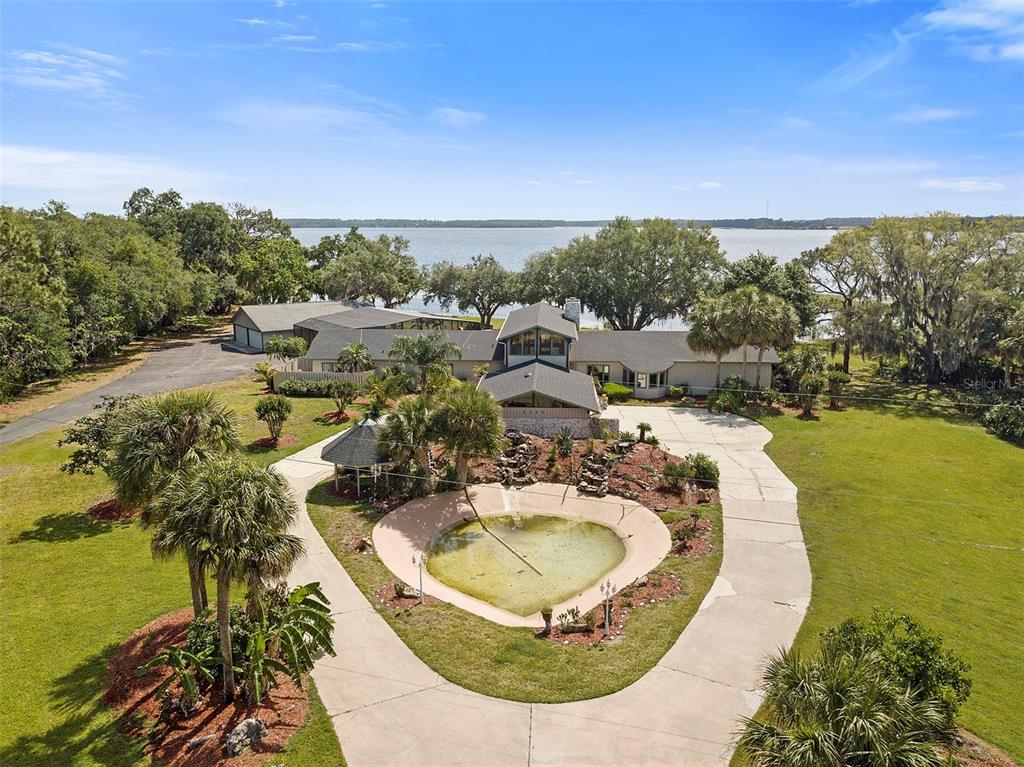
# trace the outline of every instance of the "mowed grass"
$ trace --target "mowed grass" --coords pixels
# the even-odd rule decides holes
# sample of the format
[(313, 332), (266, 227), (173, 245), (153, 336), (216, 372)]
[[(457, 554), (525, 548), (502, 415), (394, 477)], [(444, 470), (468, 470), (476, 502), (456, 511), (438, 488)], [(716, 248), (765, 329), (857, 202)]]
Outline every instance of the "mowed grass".
[(478, 692), (510, 700), (553, 703), (597, 697), (621, 689), (643, 675), (667, 652), (698, 608), (720, 567), (722, 544), (721, 509), (717, 504), (697, 507), (713, 524), (713, 553), (701, 558), (667, 557), (656, 569), (679, 576), (685, 592), (673, 599), (634, 608), (626, 621), (624, 637), (615, 643), (593, 647), (559, 645), (535, 636), (534, 629), (503, 627), (443, 602), (395, 611), (381, 604), (375, 593), (396, 579), (375, 554), (355, 553), (352, 542), (369, 535), (380, 514), (330, 495), (321, 484), (310, 493), (308, 508), (312, 520), (352, 579), (414, 653), (449, 681)]
[(900, 403), (851, 401), (845, 410), (816, 409), (814, 419), (801, 419), (788, 412), (782, 415), (753, 414), (775, 435), (765, 451), (799, 488), (799, 510), (813, 574), (813, 594), (808, 615), (796, 645), (813, 649), (822, 630), (852, 615), (867, 615), (874, 605), (910, 613), (943, 636), (948, 646), (971, 663), (974, 689), (961, 714), (961, 724), (1006, 750), (1018, 761), (1024, 760), (1024, 451), (989, 434), (972, 420), (956, 415), (935, 392), (896, 386), (860, 372), (854, 386), (856, 396), (900, 399)]
[[(57, 469), (70, 450), (56, 447), (59, 428), (0, 448), (0, 555), (2, 562), (0, 641), (0, 669), (5, 704), (0, 709), (0, 764), (26, 767), (137, 765), (148, 763), (140, 744), (121, 737), (101, 698), (108, 656), (132, 631), (160, 615), (189, 605), (188, 583), (183, 562), (157, 562), (150, 556), (149, 537), (132, 522), (94, 521), (83, 512), (110, 493), (103, 475), (69, 477)], [(314, 698), (310, 722), (278, 763), (319, 766), (343, 764), (340, 749), (323, 707)], [(265, 466), (344, 427), (316, 423), (313, 419), (334, 408), (328, 400), (294, 400), (295, 410), (284, 431), (299, 436), (297, 444), (277, 450), (254, 450), (251, 458)], [(222, 401), (239, 412), (239, 426), (246, 444), (266, 434), (265, 426), (255, 419), (251, 408), (260, 386), (252, 380), (243, 379), (210, 387)]]

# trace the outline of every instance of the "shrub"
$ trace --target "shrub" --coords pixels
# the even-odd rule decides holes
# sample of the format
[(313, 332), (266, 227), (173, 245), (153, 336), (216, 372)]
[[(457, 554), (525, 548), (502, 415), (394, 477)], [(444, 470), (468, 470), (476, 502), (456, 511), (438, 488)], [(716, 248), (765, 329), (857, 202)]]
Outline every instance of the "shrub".
[(823, 375), (815, 373), (809, 373), (804, 375), (799, 379), (797, 399), (801, 406), (803, 416), (810, 416), (812, 413), (813, 406), (818, 394), (824, 390), (827, 384), (825, 377)]
[(718, 488), (720, 474), (718, 465), (709, 455), (698, 452), (689, 454), (685, 457), (685, 461), (691, 466), (692, 473), (691, 477), (705, 487)]
[(553, 441), (553, 445), (556, 447), (558, 454), (564, 457), (571, 455), (574, 444), (574, 439), (572, 431), (570, 427), (566, 426), (559, 429)]
[(624, 401), (628, 399), (632, 396), (633, 392), (632, 388), (618, 383), (610, 382), (604, 385), (604, 395), (612, 402)]
[(776, 389), (769, 388), (764, 390), (759, 393), (759, 398), (762, 403), (767, 406), (770, 407), (781, 401), (782, 397), (781, 393)]
[(822, 375), (826, 372), (827, 364), (827, 358), (824, 352), (816, 346), (805, 344), (798, 344), (784, 352), (781, 356), (778, 380), (780, 388), (784, 391), (795, 394), (800, 388), (800, 382), (803, 377), (809, 375)]
[(870, 619), (848, 619), (822, 633), (822, 643), (847, 654), (857, 656), (870, 652), (877, 653), (888, 676), (901, 685), (912, 689), (918, 700), (936, 700), (941, 703), (951, 721), (971, 692), (968, 664), (948, 649), (943, 648), (943, 639), (925, 628), (911, 616), (875, 608)]
[(267, 423), (271, 438), (278, 439), (281, 435), (283, 426), (292, 410), (292, 404), (286, 397), (278, 395), (270, 395), (261, 398), (256, 402), (255, 411), (258, 419)]
[(726, 412), (735, 413), (739, 412), (742, 408), (743, 402), (743, 397), (739, 392), (733, 391), (713, 391), (707, 395), (706, 404), (708, 411), (718, 413)]
[(345, 411), (352, 403), (360, 393), (361, 389), (360, 385), (353, 381), (343, 380), (331, 380), (326, 387), (330, 397), (335, 402), (336, 412), (341, 415), (344, 415)]
[(286, 396), (295, 397), (311, 397), (330, 398), (330, 388), (334, 381), (326, 380), (313, 380), (289, 379), (281, 382), (276, 389), (278, 393)]
[(738, 393), (742, 402), (750, 398), (750, 393), (754, 390), (754, 386), (738, 375), (734, 375), (726, 378), (718, 388), (719, 391), (732, 392)]
[(689, 479), (693, 477), (693, 469), (689, 462), (684, 460), (680, 462), (669, 462), (664, 465), (662, 469), (662, 476), (664, 483), (673, 489), (678, 489)]
[[(159, 666), (165, 667), (171, 672), (154, 691), (157, 698), (162, 701), (162, 707), (164, 711), (175, 708), (184, 716), (189, 716), (203, 699), (199, 686), (200, 681), (213, 682), (215, 670), (221, 666), (214, 654), (214, 649), (208, 646), (196, 654), (172, 645), (166, 647), (149, 662), (139, 667), (137, 674), (141, 676), (153, 668)], [(174, 701), (169, 690), (175, 681), (181, 688), (181, 695)]]
[(273, 379), (275, 370), (272, 365), (266, 362), (261, 362), (254, 366), (253, 371), (263, 379), (266, 387), (272, 388), (273, 384)]
[(645, 438), (644, 442), (649, 445), (653, 446), (657, 446), (660, 444), (660, 440), (656, 436), (652, 434)]
[(688, 392), (688, 385), (686, 384), (675, 386), (669, 386), (667, 389), (667, 396), (673, 398), (679, 398), (685, 396)]
[(981, 419), (983, 424), (1000, 437), (1016, 443), (1024, 445), (1024, 404), (1001, 403), (988, 408)]
[(851, 376), (840, 370), (833, 370), (828, 371), (826, 378), (826, 384), (829, 397), (829, 408), (836, 409), (839, 405), (839, 400), (843, 393), (845, 388), (851, 382)]

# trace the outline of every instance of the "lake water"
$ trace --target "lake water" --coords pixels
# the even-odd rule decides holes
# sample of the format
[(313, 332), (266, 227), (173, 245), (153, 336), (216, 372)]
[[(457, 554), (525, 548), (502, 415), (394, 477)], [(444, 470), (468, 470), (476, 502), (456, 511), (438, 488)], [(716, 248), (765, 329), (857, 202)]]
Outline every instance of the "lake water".
[[(411, 253), (420, 265), (428, 265), (444, 260), (459, 264), (468, 263), (476, 254), (492, 254), (506, 269), (519, 270), (530, 255), (568, 244), (572, 238), (585, 234), (594, 235), (597, 227), (549, 227), (545, 228), (362, 228), (362, 233), (372, 239), (380, 234), (399, 235), (409, 240)], [(830, 230), (786, 230), (712, 229), (728, 259), (737, 260), (760, 250), (785, 262), (797, 257), (804, 251), (827, 244), (836, 232)], [(316, 245), (322, 237), (346, 233), (347, 229), (321, 228), (296, 228), (292, 233), (304, 246)], [(681, 322), (671, 320), (654, 325), (665, 330), (685, 327)], [(438, 310), (437, 306), (429, 306), (417, 299), (409, 304), (409, 308)], [(600, 324), (593, 315), (585, 314), (582, 319), (587, 326)]]

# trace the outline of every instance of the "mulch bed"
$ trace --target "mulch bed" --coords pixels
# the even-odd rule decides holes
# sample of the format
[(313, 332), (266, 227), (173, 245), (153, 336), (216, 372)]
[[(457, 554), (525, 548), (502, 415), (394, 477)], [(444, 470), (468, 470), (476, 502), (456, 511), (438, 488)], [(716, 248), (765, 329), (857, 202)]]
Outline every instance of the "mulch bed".
[(93, 505), (85, 512), (93, 519), (109, 521), (126, 520), (133, 518), (138, 513), (138, 509), (128, 509), (122, 506), (120, 502), (117, 498), (108, 498)]
[[(376, 595), (380, 602), (395, 610), (400, 610), (412, 608), (419, 606), (419, 596), (403, 597), (398, 596), (395, 589), (395, 585), (391, 583), (377, 590)], [(441, 603), (438, 599), (426, 594), (424, 596), (424, 605), (431, 605)]]
[(292, 445), (298, 441), (296, 435), (283, 435), (280, 438), (266, 437), (256, 440), (251, 443), (251, 447), (275, 449)]
[(686, 542), (684, 546), (680, 546), (680, 542), (674, 539), (670, 555), (689, 557), (706, 556), (712, 549), (710, 537), (712, 525), (709, 519), (687, 519), (674, 522), (668, 524), (669, 532), (674, 535), (677, 530), (690, 528), (695, 532)]
[[(682, 585), (677, 576), (653, 571), (647, 575), (644, 585), (631, 585), (614, 596), (609, 634), (604, 633), (604, 607), (603, 603), (590, 611), (589, 615), (594, 627), (592, 631), (562, 632), (553, 617), (552, 630), (546, 637), (550, 642), (561, 645), (596, 645), (604, 641), (613, 641), (623, 634), (626, 619), (632, 611), (643, 606), (661, 602), (677, 595), (682, 591)], [(544, 636), (542, 631), (537, 636)]]
[(328, 423), (337, 424), (358, 419), (361, 415), (360, 411), (356, 410), (347, 410), (343, 412), (333, 411), (329, 411), (323, 414), (320, 418)]
[[(661, 471), (666, 463), (677, 462), (681, 459), (655, 446), (639, 443), (616, 462), (609, 475), (608, 493), (629, 498), (654, 511), (674, 510), (684, 506), (698, 504), (696, 493), (674, 490), (662, 484)], [(525, 434), (537, 449), (537, 458), (534, 464), (534, 472), (538, 481), (565, 484), (575, 484), (574, 479), (587, 452), (588, 439), (575, 440), (571, 456), (557, 456), (554, 462), (549, 461), (551, 440)], [(472, 476), (479, 482), (498, 482), (494, 460), (479, 459), (471, 463)], [(595, 439), (593, 443), (596, 453), (606, 453), (610, 444)], [(719, 498), (718, 490), (713, 490), (709, 502), (717, 502)]]
[[(402, 505), (411, 499), (393, 495), (381, 499), (369, 500), (365, 497), (362, 498), (358, 497), (355, 482), (347, 479), (343, 479), (336, 490), (333, 479), (325, 482), (323, 486), (326, 492), (333, 497), (353, 502), (361, 502), (380, 512), (388, 512)], [(372, 483), (372, 479), (366, 478), (363, 486), (364, 496), (367, 491), (367, 486)]]
[[(158, 667), (141, 677), (136, 675), (137, 669), (161, 651), (165, 645), (183, 642), (193, 616), (190, 608), (159, 617), (132, 634), (115, 653), (108, 664), (105, 702), (120, 713), (118, 724), (128, 735), (147, 739), (147, 749), (155, 763), (164, 767), (210, 767), (229, 764), (233, 767), (255, 767), (269, 763), (302, 725), (308, 714), (307, 694), (286, 677), (279, 677), (279, 684), (259, 706), (248, 706), (244, 702), (226, 703), (218, 690), (210, 690), (206, 701), (189, 719), (160, 720), (161, 704), (154, 691), (168, 674)], [(268, 733), (257, 746), (230, 760), (224, 754), (223, 739), (240, 721), (254, 715), (266, 724)], [(214, 736), (191, 747), (189, 741)]]

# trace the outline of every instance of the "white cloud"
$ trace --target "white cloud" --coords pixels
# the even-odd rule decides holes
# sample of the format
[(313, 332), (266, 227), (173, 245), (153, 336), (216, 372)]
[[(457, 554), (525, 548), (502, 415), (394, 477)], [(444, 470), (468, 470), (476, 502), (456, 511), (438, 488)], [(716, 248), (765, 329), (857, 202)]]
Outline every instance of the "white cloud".
[(707, 180), (694, 183), (668, 185), (670, 190), (679, 191), (710, 191), (725, 188), (725, 184), (717, 181)]
[(449, 107), (438, 107), (431, 111), (430, 116), (433, 121), (441, 124), (453, 127), (466, 127), (479, 124), (483, 122), (488, 118), (483, 113), (465, 110)]
[(971, 113), (965, 110), (946, 108), (933, 108), (921, 107), (907, 110), (895, 116), (895, 119), (900, 122), (915, 124), (950, 120), (966, 116)]
[(319, 132), (335, 129), (368, 129), (382, 127), (386, 121), (384, 115), (374, 110), (350, 106), (312, 103), (300, 104), (275, 101), (250, 101), (227, 108), (218, 115), (225, 121), (246, 127), (280, 129), (301, 132)]
[(1018, 0), (948, 0), (942, 6), (924, 15), (921, 20), (922, 25), (930, 31), (948, 37), (955, 47), (976, 60), (985, 61), (1024, 59), (1024, 4)]
[(103, 102), (106, 106), (121, 107), (122, 96), (115, 84), (126, 79), (125, 69), (129, 65), (126, 60), (118, 56), (80, 47), (53, 45), (54, 50), (11, 50), (7, 56), (13, 63), (7, 67), (3, 75), (4, 81), (23, 87), (38, 90), (73, 92), (85, 97)]
[(369, 41), (348, 41), (338, 43), (333, 46), (333, 50), (357, 52), (393, 52), (403, 50), (408, 47), (405, 43), (399, 42)]
[(886, 176), (927, 172), (935, 169), (936, 163), (930, 160), (903, 160), (892, 158), (878, 158), (872, 159), (843, 161), (834, 163), (826, 168), (826, 172), (855, 175)]
[(275, 40), (283, 42), (305, 42), (312, 41), (317, 39), (315, 35), (286, 34), (282, 34), (275, 38)]
[(1006, 189), (1005, 185), (996, 181), (973, 179), (931, 179), (919, 182), (918, 186), (927, 189), (934, 189), (967, 193), (1002, 191)]
[(199, 196), (219, 187), (226, 177), (172, 164), (162, 159), (150, 156), (69, 150), (47, 147), (16, 145), (2, 145), (0, 149), (0, 163), (5, 187), (40, 190), (49, 195), (59, 195), (66, 192), (86, 193), (97, 192), (116, 192), (123, 200), (133, 189), (144, 185), (153, 188), (175, 188), (187, 195)]
[(797, 116), (786, 116), (782, 118), (782, 125), (789, 128), (800, 129), (813, 127), (815, 123), (808, 119)]
[(886, 68), (906, 55), (909, 49), (910, 37), (893, 29), (892, 38), (868, 50), (852, 51), (845, 62), (831, 70), (816, 82), (814, 86), (817, 90), (830, 91), (847, 91)]
[(269, 20), (253, 17), (255, 18), (240, 18), (235, 20), (241, 23), (252, 26), (259, 26), (268, 25), (271, 23)]
[(592, 185), (596, 183), (593, 179), (581, 178), (579, 179), (575, 179), (570, 182), (572, 186), (573, 185), (579, 186), (580, 185)]
[(544, 182), (543, 182), (539, 180), (529, 180), (526, 184), (533, 186), (539, 186), (543, 185)]

